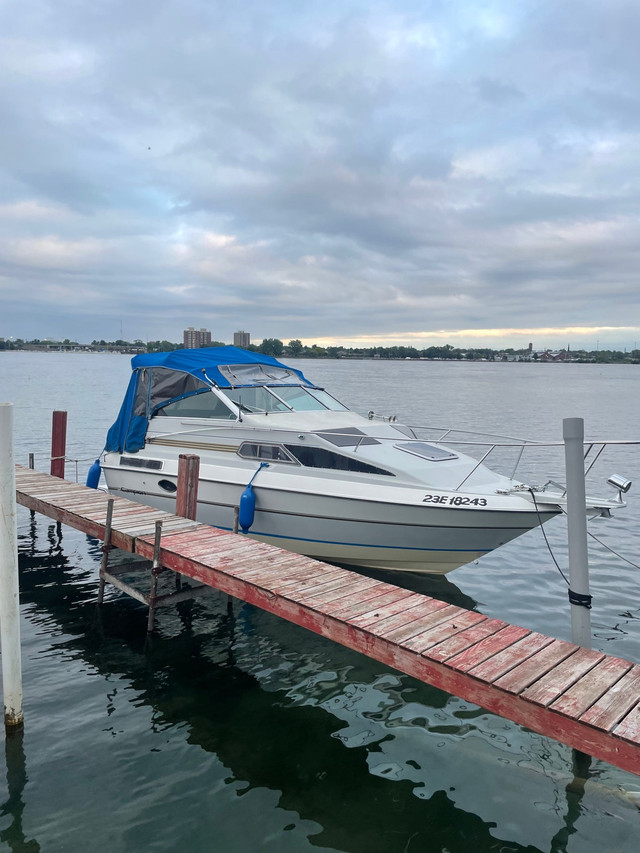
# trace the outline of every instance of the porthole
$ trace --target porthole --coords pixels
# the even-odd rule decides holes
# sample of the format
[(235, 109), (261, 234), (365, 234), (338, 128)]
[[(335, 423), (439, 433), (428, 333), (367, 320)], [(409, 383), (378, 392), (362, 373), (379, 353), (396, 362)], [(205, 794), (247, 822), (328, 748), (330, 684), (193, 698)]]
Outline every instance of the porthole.
[(175, 493), (177, 490), (177, 485), (171, 481), (166, 479), (158, 480), (158, 485), (164, 490), (170, 493)]

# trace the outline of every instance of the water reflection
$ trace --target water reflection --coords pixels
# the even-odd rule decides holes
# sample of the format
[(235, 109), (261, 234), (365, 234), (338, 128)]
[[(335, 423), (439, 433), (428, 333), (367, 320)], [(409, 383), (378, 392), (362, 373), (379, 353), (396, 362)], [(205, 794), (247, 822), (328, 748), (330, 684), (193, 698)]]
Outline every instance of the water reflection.
[(371, 578), (404, 587), (411, 590), (468, 610), (478, 609), (476, 600), (462, 592), (446, 575), (433, 575), (368, 568), (357, 568), (357, 572)]
[(585, 754), (574, 750), (573, 757), (573, 765), (574, 779), (565, 787), (567, 804), (564, 824), (552, 839), (551, 846), (551, 853), (563, 853), (567, 850), (567, 846), (570, 838), (576, 831), (576, 823), (582, 812), (581, 803), (585, 793), (585, 786), (590, 774), (592, 759)]
[(7, 784), (7, 798), (0, 806), (0, 816), (9, 820), (9, 825), (0, 831), (0, 842), (5, 843), (13, 853), (39, 853), (41, 848), (36, 840), (27, 840), (23, 830), (23, 813), (25, 808), (24, 791), (28, 779), (23, 741), (25, 732), (20, 728), (15, 731), (6, 731), (5, 744), (6, 776)]
[[(153, 709), (153, 727), (166, 732), (188, 729), (188, 743), (216, 755), (231, 772), (227, 784), (236, 784), (238, 797), (260, 788), (278, 792), (278, 806), (320, 826), (310, 840), (314, 846), (353, 853), (413, 853), (521, 851), (563, 850), (581, 812), (581, 793), (568, 793), (566, 815), (554, 823), (558, 831), (550, 846), (522, 844), (507, 830), (509, 819), (496, 823), (460, 806), (460, 793), (450, 781), (459, 778), (463, 788), (465, 772), (482, 767), (473, 751), (474, 720), (485, 712), (448, 705), (447, 694), (393, 674), (380, 675), (380, 665), (333, 645), (329, 656), (320, 639), (245, 605), (229, 615), (223, 597), (209, 602), (187, 602), (161, 614), (159, 634), (147, 640), (145, 609), (128, 599), (108, 601), (99, 613), (94, 604), (97, 588), (97, 566), (81, 569), (67, 554), (55, 525), (48, 525), (41, 537), (33, 526), (19, 542), (23, 600), (33, 620), (65, 632), (56, 642), (56, 652), (84, 661), (109, 680), (124, 678), (134, 701)], [(438, 763), (438, 747), (420, 753), (430, 732), (443, 742), (455, 734), (454, 748), (446, 753), (447, 768)], [(18, 797), (10, 795), (3, 813), (11, 817), (13, 827), (21, 826), (24, 781)], [(419, 578), (435, 594), (434, 585), (459, 605), (461, 594), (447, 579)], [(105, 693), (105, 717), (112, 718), (117, 689), (110, 683)], [(365, 739), (356, 729), (362, 721), (374, 735)], [(474, 779), (478, 801), (484, 805), (481, 783)], [(527, 779), (517, 796), (526, 797)], [(77, 544), (71, 535), (68, 550)], [(23, 846), (15, 850), (39, 850)], [(393, 747), (393, 762), (387, 749)]]

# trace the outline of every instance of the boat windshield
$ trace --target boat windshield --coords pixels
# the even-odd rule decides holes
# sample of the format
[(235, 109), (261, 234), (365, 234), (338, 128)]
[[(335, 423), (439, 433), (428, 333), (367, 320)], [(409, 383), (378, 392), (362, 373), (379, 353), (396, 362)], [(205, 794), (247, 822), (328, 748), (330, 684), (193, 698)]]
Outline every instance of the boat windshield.
[(240, 407), (241, 411), (258, 413), (269, 412), (281, 412), (290, 411), (291, 407), (287, 405), (263, 387), (241, 387), (243, 388), (224, 389), (224, 393), (226, 397)]
[(322, 389), (315, 388), (309, 389), (308, 393), (317, 399), (327, 408), (334, 411), (348, 411), (347, 407), (341, 403), (331, 395)]
[(300, 386), (294, 387), (279, 387), (273, 392), (296, 411), (304, 411), (330, 409), (336, 411), (345, 411), (347, 408), (330, 395), (321, 389), (307, 389)]
[(312, 392), (301, 386), (279, 386), (272, 390), (266, 387), (255, 387), (224, 389), (224, 394), (244, 411), (257, 413), (270, 412), (336, 410), (345, 410), (344, 406), (325, 392), (314, 388)]

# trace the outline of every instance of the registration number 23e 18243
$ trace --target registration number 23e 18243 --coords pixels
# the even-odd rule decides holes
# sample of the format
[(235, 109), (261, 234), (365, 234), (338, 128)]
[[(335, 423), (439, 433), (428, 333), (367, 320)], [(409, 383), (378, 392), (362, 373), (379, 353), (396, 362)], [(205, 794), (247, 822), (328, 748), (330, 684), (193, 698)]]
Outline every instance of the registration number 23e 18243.
[(436, 504), (441, 504), (451, 506), (487, 506), (487, 500), (483, 498), (473, 498), (468, 496), (454, 495), (456, 496), (447, 495), (427, 494), (423, 497), (422, 502)]

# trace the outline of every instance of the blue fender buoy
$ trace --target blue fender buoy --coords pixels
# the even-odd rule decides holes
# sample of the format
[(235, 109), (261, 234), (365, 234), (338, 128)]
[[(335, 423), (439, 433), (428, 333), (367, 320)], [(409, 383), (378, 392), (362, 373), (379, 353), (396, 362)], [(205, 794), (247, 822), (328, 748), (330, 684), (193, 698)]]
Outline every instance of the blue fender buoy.
[(255, 514), (255, 504), (256, 500), (252, 484), (249, 484), (244, 490), (240, 498), (239, 507), (238, 523), (243, 533), (247, 533), (253, 523)]
[(251, 527), (253, 523), (255, 515), (256, 498), (252, 485), (255, 478), (262, 468), (268, 467), (268, 463), (262, 462), (245, 488), (240, 498), (238, 509), (238, 526), (245, 535)]
[(101, 470), (99, 459), (96, 459), (94, 463), (91, 466), (87, 475), (86, 486), (90, 488), (96, 489), (100, 480)]

